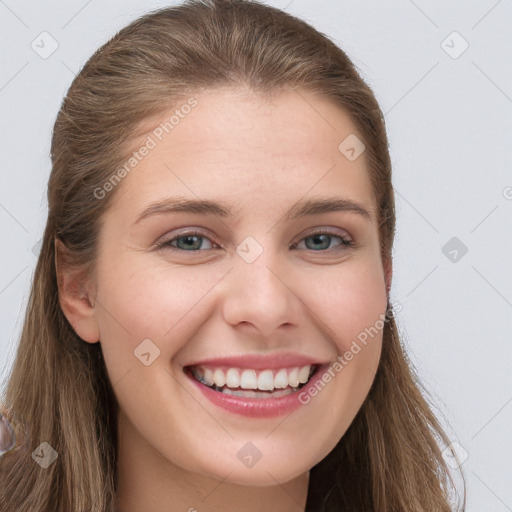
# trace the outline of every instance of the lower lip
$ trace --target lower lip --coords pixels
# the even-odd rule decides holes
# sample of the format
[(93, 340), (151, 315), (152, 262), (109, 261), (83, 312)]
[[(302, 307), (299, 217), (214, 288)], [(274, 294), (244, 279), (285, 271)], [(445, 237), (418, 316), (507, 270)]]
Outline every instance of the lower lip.
[(329, 365), (325, 364), (320, 366), (310, 379), (307, 384), (298, 390), (285, 396), (276, 398), (251, 398), (225, 394), (214, 390), (195, 379), (189, 372), (185, 372), (189, 378), (193, 381), (206, 398), (216, 405), (230, 412), (250, 417), (261, 417), (266, 418), (289, 414), (305, 404), (299, 402), (299, 396), (301, 393), (308, 392), (308, 388), (313, 387), (317, 381), (322, 379), (322, 375)]

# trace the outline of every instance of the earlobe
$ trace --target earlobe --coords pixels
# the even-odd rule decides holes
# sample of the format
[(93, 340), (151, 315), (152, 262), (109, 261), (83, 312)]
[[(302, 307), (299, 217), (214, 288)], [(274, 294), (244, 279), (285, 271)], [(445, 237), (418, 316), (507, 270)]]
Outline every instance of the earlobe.
[(89, 291), (81, 280), (79, 271), (71, 267), (66, 257), (67, 249), (61, 240), (55, 238), (54, 242), (55, 252), (55, 265), (58, 287), (59, 303), (62, 310), (68, 321), (80, 338), (89, 343), (95, 343), (99, 341), (99, 328), (96, 317), (94, 302)]

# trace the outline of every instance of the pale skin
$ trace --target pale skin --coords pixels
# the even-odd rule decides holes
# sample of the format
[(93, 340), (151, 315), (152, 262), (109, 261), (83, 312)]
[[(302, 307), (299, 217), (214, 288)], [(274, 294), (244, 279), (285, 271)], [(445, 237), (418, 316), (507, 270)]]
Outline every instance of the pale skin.
[[(305, 511), (310, 469), (331, 451), (350, 425), (371, 387), (381, 354), (382, 332), (375, 336), (316, 397), (290, 414), (271, 418), (249, 418), (221, 409), (203, 397), (182, 370), (190, 361), (227, 355), (301, 353), (323, 361), (336, 361), (364, 329), (374, 325), (386, 309), (392, 267), (381, 260), (376, 207), (364, 153), (352, 162), (337, 149), (342, 140), (358, 131), (348, 115), (333, 104), (306, 91), (285, 90), (269, 102), (247, 88), (211, 90), (194, 95), (199, 103), (117, 186), (100, 232), (95, 280), (84, 284), (89, 296), (78, 294), (71, 275), (61, 272), (60, 305), (83, 342), (101, 343), (110, 379), (120, 405), (117, 497), (119, 512), (216, 512)], [(160, 213), (135, 222), (148, 205), (172, 196), (220, 201), (233, 207), (233, 217), (193, 213)], [(364, 207), (369, 217), (350, 211), (330, 211), (287, 221), (284, 214), (299, 201), (327, 197), (345, 198)], [(147, 367), (133, 353), (143, 339), (151, 339), (161, 354)], [(264, 250), (251, 264), (238, 255), (235, 249), (250, 235)], [(255, 444), (263, 457), (249, 469), (236, 455), (247, 442)], [(189, 229), (199, 237), (192, 251), (178, 236)], [(317, 230), (327, 235), (322, 242), (309, 239)], [(156, 242), (173, 240), (172, 247), (155, 248)], [(339, 236), (353, 240), (354, 247), (342, 245)], [(132, 144), (136, 151), (150, 131)], [(168, 119), (171, 112), (162, 112), (161, 120)]]

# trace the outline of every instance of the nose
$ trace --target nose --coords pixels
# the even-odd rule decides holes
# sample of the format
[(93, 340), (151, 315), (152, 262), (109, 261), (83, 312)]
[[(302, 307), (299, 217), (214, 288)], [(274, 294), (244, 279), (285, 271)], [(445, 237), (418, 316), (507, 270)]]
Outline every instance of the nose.
[(229, 274), (229, 281), (225, 289), (225, 295), (223, 303), (223, 316), (225, 321), (235, 328), (240, 329), (240, 325), (247, 330), (247, 334), (251, 333), (269, 340), (274, 336), (278, 337), (279, 331), (288, 330), (298, 325), (303, 305), (294, 288), (290, 272), (284, 270), (283, 265), (277, 265), (275, 258), (264, 251), (253, 263), (248, 263), (238, 257), (234, 268)]

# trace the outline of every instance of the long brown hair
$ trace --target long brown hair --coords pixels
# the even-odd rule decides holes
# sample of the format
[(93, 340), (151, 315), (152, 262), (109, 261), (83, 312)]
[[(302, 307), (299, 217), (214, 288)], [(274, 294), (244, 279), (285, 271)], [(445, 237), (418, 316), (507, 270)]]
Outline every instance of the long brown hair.
[[(117, 402), (102, 358), (101, 343), (84, 343), (69, 324), (59, 305), (56, 250), (79, 278), (94, 274), (96, 243), (102, 216), (116, 190), (99, 200), (95, 193), (130, 155), (130, 141), (143, 122), (203, 87), (250, 86), (253, 90), (269, 96), (284, 87), (304, 88), (330, 100), (348, 113), (362, 135), (379, 216), (379, 235), (383, 262), (390, 262), (395, 228), (395, 211), (390, 159), (383, 115), (373, 94), (344, 52), (325, 36), (306, 23), (275, 8), (247, 0), (194, 0), (146, 14), (126, 27), (96, 51), (73, 81), (56, 119), (51, 146), (52, 170), (48, 186), (48, 217), (15, 362), (4, 395), (4, 412), (16, 429), (18, 444), (1, 462), (0, 509), (4, 512), (112, 512), (115, 507)], [(441, 451), (451, 442), (433, 413), (399, 337), (393, 316), (384, 323), (381, 362), (369, 393), (349, 429), (329, 455), (311, 470), (307, 511), (450, 512), (454, 483)], [(45, 441), (59, 454), (56, 462), (42, 471), (30, 454)]]

